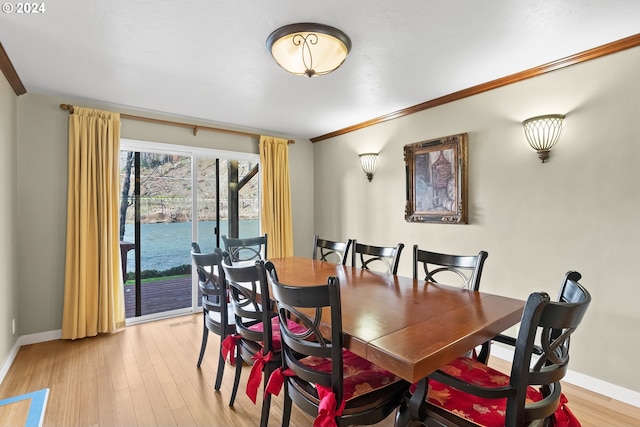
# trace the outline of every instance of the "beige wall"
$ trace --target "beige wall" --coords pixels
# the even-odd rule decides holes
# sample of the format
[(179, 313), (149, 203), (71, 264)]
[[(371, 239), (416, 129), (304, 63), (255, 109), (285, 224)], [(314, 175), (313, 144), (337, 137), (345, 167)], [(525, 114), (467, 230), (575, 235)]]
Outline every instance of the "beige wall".
[[(565, 271), (575, 269), (583, 274), (583, 282), (593, 295), (593, 302), (572, 343), (572, 370), (640, 393), (640, 376), (633, 374), (640, 347), (636, 331), (640, 326), (640, 284), (634, 269), (640, 254), (640, 228), (637, 217), (640, 206), (640, 82), (637, 71), (640, 60), (640, 48), (635, 48), (422, 112), (314, 144), (315, 231), (332, 239), (353, 238), (376, 245), (406, 244), (398, 273), (411, 276), (412, 244), (436, 251), (470, 254), (486, 249), (489, 253), (483, 275), (482, 290), (524, 299), (531, 291), (544, 290), (555, 296)], [(469, 134), (469, 225), (412, 224), (405, 222), (405, 171), (402, 146), (415, 142), (465, 132)], [(548, 162), (542, 165), (525, 141), (521, 120), (532, 116), (551, 113), (567, 114), (564, 131)], [(358, 152), (380, 151), (378, 171), (370, 184), (359, 166)]]
[(15, 225), (17, 208), (16, 207), (17, 188), (16, 184), (17, 116), (17, 98), (4, 76), (0, 73), (0, 368), (4, 365), (19, 335), (19, 324), (16, 325), (18, 329), (14, 335), (12, 331), (12, 320), (17, 317), (17, 306), (19, 289), (18, 284), (16, 247), (17, 243), (17, 237)]
[[(21, 335), (57, 330), (61, 329), (64, 277), (67, 176), (67, 137), (68, 113), (59, 108), (59, 104), (68, 103), (175, 121), (193, 122), (182, 118), (155, 115), (145, 112), (128, 110), (115, 106), (30, 94), (18, 97), (18, 131), (19, 135), (18, 154), (18, 219), (11, 222), (16, 224), (19, 238), (18, 249), (18, 260), (20, 296), (17, 304)], [(195, 137), (189, 129), (128, 120), (123, 120), (121, 134), (122, 138), (187, 145), (233, 151), (258, 153), (256, 138), (200, 130)], [(294, 243), (296, 250), (306, 254), (313, 234), (313, 176), (312, 143), (302, 140), (290, 146), (292, 197), (300, 203), (294, 204), (294, 232), (296, 236)], [(3, 157), (1, 161), (10, 166), (16, 163)], [(41, 301), (37, 310), (33, 310), (33, 300)], [(197, 124), (212, 126), (217, 124), (201, 122)]]

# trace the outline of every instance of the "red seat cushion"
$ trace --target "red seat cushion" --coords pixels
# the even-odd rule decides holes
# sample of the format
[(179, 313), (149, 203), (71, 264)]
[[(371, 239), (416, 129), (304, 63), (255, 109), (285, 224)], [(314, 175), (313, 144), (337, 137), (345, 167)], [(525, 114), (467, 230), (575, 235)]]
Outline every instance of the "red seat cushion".
[[(343, 402), (336, 402), (334, 393), (327, 387), (315, 385), (317, 397), (320, 401), (318, 407), (318, 415), (314, 422), (314, 426), (336, 427), (335, 417), (341, 415), (345, 407), (347, 401), (393, 384), (400, 380), (395, 375), (343, 348)], [(285, 376), (296, 376), (291, 369), (277, 369), (272, 374), (266, 387), (266, 392), (278, 395)], [(332, 369), (332, 360), (328, 358), (323, 358), (308, 356), (300, 360), (303, 364), (322, 372), (330, 373)], [(302, 389), (307, 387), (301, 384)]]
[[(368, 392), (388, 385), (399, 380), (394, 374), (380, 367), (348, 350), (343, 349), (343, 374), (344, 378), (343, 383), (343, 399), (347, 401)], [(301, 359), (301, 362), (306, 365), (322, 372), (330, 373), (332, 368), (332, 363), (331, 359), (309, 356)]]
[[(489, 399), (475, 396), (430, 379), (427, 399), (429, 403), (440, 407), (458, 416), (483, 426), (492, 427), (504, 426), (506, 406), (506, 398), (498, 399)], [(493, 388), (508, 385), (510, 380), (509, 376), (493, 369), (473, 359), (465, 357), (460, 357), (447, 365), (441, 370), (463, 381), (488, 388)], [(543, 399), (541, 393), (532, 387), (528, 387), (526, 399), (527, 404)]]
[[(264, 349), (257, 351), (253, 357), (254, 361), (247, 383), (246, 392), (255, 405), (256, 402), (257, 390), (261, 382), (264, 364), (270, 361), (272, 357), (272, 352), (264, 354)], [(279, 326), (279, 317), (274, 317), (271, 319), (272, 333), (272, 340), (273, 352), (280, 352), (282, 348), (280, 327)], [(289, 330), (296, 333), (302, 333), (306, 331), (306, 328), (292, 320), (287, 320)], [(259, 333), (263, 331), (263, 323), (260, 322), (248, 328)]]
[[(273, 351), (281, 351), (281, 334), (279, 326), (279, 320), (277, 316), (271, 319), (272, 325), (272, 337)], [(288, 325), (288, 329), (296, 333), (304, 333), (307, 329), (303, 326), (299, 324), (292, 320), (287, 320)], [(258, 323), (248, 328), (251, 330), (258, 332), (263, 332), (263, 323)]]

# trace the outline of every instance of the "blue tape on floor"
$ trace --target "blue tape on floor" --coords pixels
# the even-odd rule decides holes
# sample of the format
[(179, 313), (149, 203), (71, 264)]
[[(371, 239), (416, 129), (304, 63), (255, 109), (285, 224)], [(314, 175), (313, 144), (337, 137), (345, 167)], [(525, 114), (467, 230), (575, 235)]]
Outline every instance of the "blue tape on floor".
[(29, 411), (27, 417), (26, 422), (24, 427), (41, 427), (42, 425), (48, 397), (49, 389), (43, 389), (37, 391), (21, 395), (0, 400), (0, 406), (10, 404), (24, 400), (31, 399), (31, 402), (29, 406)]

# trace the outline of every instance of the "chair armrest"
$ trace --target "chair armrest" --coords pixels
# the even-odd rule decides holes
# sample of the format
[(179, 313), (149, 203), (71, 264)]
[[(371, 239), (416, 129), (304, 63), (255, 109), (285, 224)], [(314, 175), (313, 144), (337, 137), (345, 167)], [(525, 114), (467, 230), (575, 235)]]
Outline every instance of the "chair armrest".
[(429, 375), (429, 380), (434, 380), (446, 385), (456, 388), (466, 393), (485, 398), (494, 399), (505, 398), (516, 394), (516, 390), (510, 386), (494, 387), (489, 388), (466, 382), (450, 375), (440, 370), (438, 370)]

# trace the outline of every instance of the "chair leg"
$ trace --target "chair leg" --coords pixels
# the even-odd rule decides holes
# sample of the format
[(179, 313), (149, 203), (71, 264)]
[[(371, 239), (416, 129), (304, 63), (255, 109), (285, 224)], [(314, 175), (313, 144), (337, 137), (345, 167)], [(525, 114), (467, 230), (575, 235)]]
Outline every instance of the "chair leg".
[(269, 418), (270, 407), (271, 395), (267, 393), (267, 394), (264, 398), (262, 405), (262, 410), (261, 414), (260, 427), (267, 427)]
[(271, 374), (273, 370), (266, 366), (264, 367), (263, 382), (263, 398), (261, 416), (260, 427), (267, 427), (269, 418), (271, 397), (271, 393), (265, 393), (267, 383)]
[(416, 421), (411, 418), (407, 405), (404, 401), (396, 412), (395, 422), (395, 426), (403, 427), (410, 426)]
[(200, 353), (199, 358), (197, 363), (197, 367), (200, 368), (204, 355), (206, 349), (208, 338), (209, 331), (207, 327), (206, 326), (206, 320), (204, 316), (203, 317), (203, 334)]
[(483, 343), (481, 347), (481, 349), (478, 355), (477, 356), (477, 360), (482, 363), (484, 364), (488, 364), (488, 360), (490, 356), (490, 341), (486, 341), (488, 342)]
[(224, 371), (226, 361), (224, 359), (222, 355), (222, 349), (220, 349), (218, 357), (218, 365), (215, 384), (214, 387), (215, 391), (220, 389)]
[(240, 380), (242, 370), (243, 360), (238, 353), (237, 355), (236, 353), (236, 367), (235, 374), (234, 383), (230, 400), (229, 406), (232, 407), (234, 403), (236, 396)]
[(283, 394), (284, 392), (282, 424), (282, 427), (289, 427), (292, 404), (292, 401), (288, 393), (288, 386), (285, 379)]

